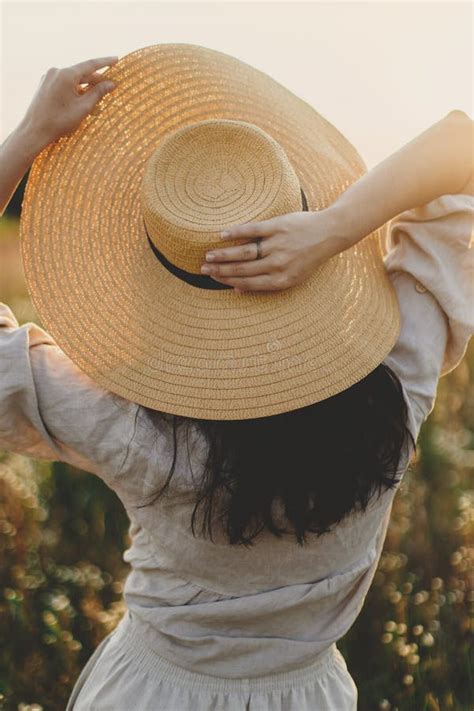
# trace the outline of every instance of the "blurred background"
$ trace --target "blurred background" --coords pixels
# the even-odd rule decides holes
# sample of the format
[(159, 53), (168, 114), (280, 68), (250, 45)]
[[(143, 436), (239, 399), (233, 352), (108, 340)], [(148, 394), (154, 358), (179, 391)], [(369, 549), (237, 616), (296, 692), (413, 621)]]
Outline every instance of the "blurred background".
[[(22, 118), (44, 72), (51, 66), (66, 66), (91, 57), (123, 55), (147, 45), (165, 42), (189, 42), (221, 50), (261, 69), (305, 99), (347, 136), (370, 168), (455, 108), (472, 115), (472, 4), (468, 2), (186, 2), (63, 2), (2, 2), (1, 7), (1, 142)], [(474, 606), (473, 571), (474, 492), (470, 478), (474, 465), (473, 343), (459, 366), (440, 381), (435, 408), (421, 430), (416, 463), (408, 471), (396, 497), (382, 557), (363, 610), (353, 628), (338, 645), (359, 688), (359, 711), (468, 711), (472, 710)], [(114, 493), (97, 477), (58, 463), (37, 462), (12, 453), (0, 452), (0, 710), (58, 711), (64, 708), (76, 677), (99, 641), (114, 628), (124, 612), (121, 589), (129, 567), (121, 559), (128, 542), (128, 517)], [(0, 300), (11, 307), (20, 324), (30, 320), (41, 324), (26, 290), (19, 249), (18, 223), (27, 173), (0, 222)]]

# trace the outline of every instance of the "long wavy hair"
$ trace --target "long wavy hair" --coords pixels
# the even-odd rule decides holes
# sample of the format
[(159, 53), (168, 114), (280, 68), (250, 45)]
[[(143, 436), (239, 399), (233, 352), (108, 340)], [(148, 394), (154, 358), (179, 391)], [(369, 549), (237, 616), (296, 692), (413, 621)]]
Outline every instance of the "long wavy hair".
[[(416, 443), (407, 425), (407, 407), (399, 378), (387, 365), (381, 364), (367, 376), (341, 393), (314, 404), (282, 414), (254, 419), (223, 421), (199, 420), (148, 410), (153, 418), (164, 418), (171, 425), (174, 443), (174, 456), (166, 481), (145, 507), (163, 495), (170, 483), (176, 466), (178, 428), (186, 427), (186, 439), (189, 434), (189, 425), (194, 421), (208, 443), (204, 472), (196, 483), (191, 528), (195, 538), (198, 509), (202, 509), (201, 534), (213, 540), (212, 525), (218, 498), (222, 501), (219, 516), (230, 544), (249, 546), (265, 527), (277, 537), (289, 532), (294, 534), (299, 545), (305, 545), (307, 533), (322, 535), (356, 509), (365, 510), (372, 497), (396, 486), (400, 480), (398, 476), (403, 447), (410, 442), (416, 454)], [(292, 530), (279, 527), (273, 519), (272, 506), (278, 500)]]

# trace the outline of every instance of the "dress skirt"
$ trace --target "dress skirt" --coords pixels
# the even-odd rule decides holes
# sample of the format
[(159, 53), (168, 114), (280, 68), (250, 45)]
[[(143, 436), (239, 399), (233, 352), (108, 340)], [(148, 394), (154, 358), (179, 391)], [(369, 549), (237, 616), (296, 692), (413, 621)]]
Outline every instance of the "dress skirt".
[(98, 646), (80, 673), (68, 702), (67, 711), (357, 711), (357, 688), (347, 668), (344, 658), (334, 643), (320, 654), (311, 665), (287, 672), (259, 677), (240, 679), (224, 678), (192, 672), (167, 661), (147, 646), (131, 613), (127, 611), (117, 627)]

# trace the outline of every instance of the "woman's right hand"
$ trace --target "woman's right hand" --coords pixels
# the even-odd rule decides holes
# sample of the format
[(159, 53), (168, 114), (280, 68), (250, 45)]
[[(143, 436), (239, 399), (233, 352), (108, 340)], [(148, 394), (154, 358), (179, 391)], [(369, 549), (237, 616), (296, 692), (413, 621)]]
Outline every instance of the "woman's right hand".
[[(229, 229), (223, 238), (226, 242), (238, 240), (246, 240), (239, 244), (211, 250), (206, 256), (207, 261), (201, 271), (219, 282), (231, 286), (240, 293), (254, 291), (277, 291), (284, 290), (302, 282), (310, 276), (318, 266), (331, 257), (353, 245), (360, 237), (350, 234), (344, 229), (339, 216), (332, 207), (314, 212), (305, 211), (290, 213), (259, 222), (242, 224)], [(256, 238), (261, 238), (261, 258), (257, 259)]]

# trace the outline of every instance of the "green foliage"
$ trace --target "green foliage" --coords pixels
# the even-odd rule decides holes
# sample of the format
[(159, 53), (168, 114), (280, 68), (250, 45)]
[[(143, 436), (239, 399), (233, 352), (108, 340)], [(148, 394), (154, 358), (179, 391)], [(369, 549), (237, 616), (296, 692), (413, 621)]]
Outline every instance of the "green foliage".
[[(458, 368), (440, 381), (436, 406), (422, 430), (418, 444), (419, 457), (406, 475), (395, 500), (383, 553), (360, 617), (339, 645), (359, 689), (359, 711), (471, 711), (473, 698), (472, 634), (474, 593), (472, 587), (474, 492), (468, 477), (474, 466), (474, 408), (473, 385), (469, 375), (474, 366), (473, 346)], [(0, 693), (1, 711), (58, 711), (64, 708), (76, 677), (97, 644), (115, 627), (124, 612), (122, 589), (128, 567), (120, 558), (128, 542), (128, 519), (118, 498), (96, 477), (60, 464), (32, 461), (18, 454), (4, 453), (0, 455)], [(8, 219), (0, 228), (0, 261), (9, 263), (0, 298), (11, 306), (20, 322), (37, 319), (20, 278), (17, 224)]]

